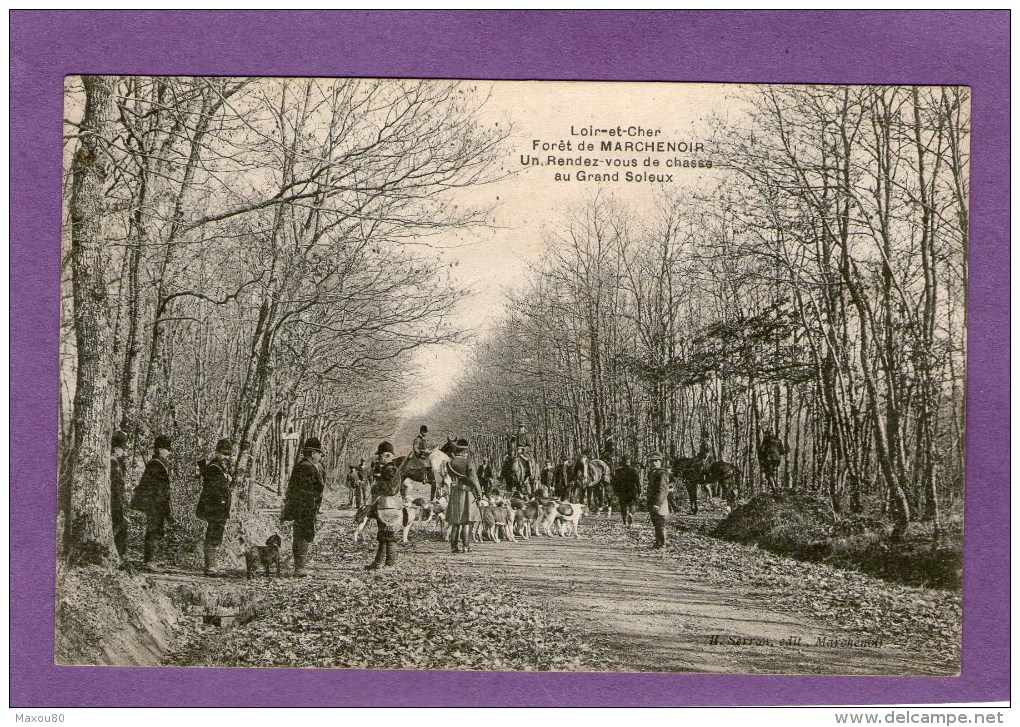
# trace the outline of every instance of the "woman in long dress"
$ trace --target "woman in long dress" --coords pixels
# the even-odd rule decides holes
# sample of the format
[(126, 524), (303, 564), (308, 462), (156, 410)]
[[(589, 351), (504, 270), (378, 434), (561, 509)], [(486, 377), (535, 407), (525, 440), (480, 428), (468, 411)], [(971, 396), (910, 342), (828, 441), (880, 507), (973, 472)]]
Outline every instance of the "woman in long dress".
[(477, 502), (483, 497), (475, 464), (469, 454), (469, 444), (465, 438), (457, 441), (454, 455), (447, 467), (452, 479), (447, 514), (447, 520), (451, 527), (451, 548), (453, 553), (470, 552), (470, 542), (472, 529), (482, 518)]

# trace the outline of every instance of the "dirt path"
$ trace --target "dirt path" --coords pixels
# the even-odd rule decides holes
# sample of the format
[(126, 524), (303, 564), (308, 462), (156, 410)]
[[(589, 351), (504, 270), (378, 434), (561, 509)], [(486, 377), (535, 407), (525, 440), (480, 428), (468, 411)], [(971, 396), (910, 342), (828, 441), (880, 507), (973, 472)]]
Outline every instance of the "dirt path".
[[(645, 524), (637, 524), (635, 533), (626, 533), (620, 524), (602, 515), (583, 522), (581, 539), (538, 537), (526, 541), (476, 544), (471, 554), (451, 554), (447, 545), (418, 533), (405, 557), (423, 563), (440, 560), (467, 576), (483, 573), (507, 584), (507, 598), (517, 593), (526, 595), (575, 622), (615, 656), (614, 670), (734, 673), (795, 673), (861, 675), (939, 673), (937, 667), (926, 665), (922, 655), (891, 643), (878, 646), (817, 643), (819, 639), (869, 639), (871, 634), (854, 632), (775, 607), (759, 596), (728, 584), (723, 574), (710, 580), (681, 570), (679, 560), (668, 553), (649, 551)], [(599, 534), (611, 535), (613, 542), (599, 542)]]
[[(201, 663), (210, 665), (377, 666), (387, 658), (391, 668), (407, 668), (401, 644), (385, 641), (393, 626), (378, 619), (397, 618), (399, 634), (436, 630), (451, 599), (466, 599), (471, 605), (464, 615), (501, 612), (491, 624), (480, 618), (475, 635), (462, 645), (420, 646), (421, 657), (434, 668), (507, 668), (489, 653), (472, 661), (457, 655), (497, 644), (491, 634), (517, 627), (520, 649), (529, 654), (516, 668), (571, 668), (558, 651), (582, 648), (566, 655), (586, 670), (845, 675), (919, 675), (956, 673), (958, 662), (959, 606), (941, 592), (900, 586), (818, 564), (802, 563), (690, 532), (673, 533), (667, 550), (651, 550), (651, 527), (643, 515), (630, 531), (605, 514), (583, 520), (580, 539), (540, 537), (514, 542), (476, 544), (471, 554), (453, 554), (436, 533), (418, 529), (401, 549), (398, 566), (373, 573), (362, 569), (375, 551), (373, 526), (366, 533), (370, 541), (352, 546), (353, 514), (347, 510), (322, 512), (308, 578), (246, 581), (238, 570), (233, 578), (206, 579), (183, 570), (150, 576), (167, 587), (190, 585), (260, 601), (269, 609), (249, 628), (198, 631), (191, 637), (192, 652), (172, 663)], [(559, 624), (557, 633), (576, 631), (577, 638), (536, 639), (527, 623)], [(347, 633), (366, 635), (374, 642), (367, 660), (348, 650)], [(699, 532), (709, 524), (701, 517), (683, 525)], [(410, 613), (419, 626), (399, 623)]]

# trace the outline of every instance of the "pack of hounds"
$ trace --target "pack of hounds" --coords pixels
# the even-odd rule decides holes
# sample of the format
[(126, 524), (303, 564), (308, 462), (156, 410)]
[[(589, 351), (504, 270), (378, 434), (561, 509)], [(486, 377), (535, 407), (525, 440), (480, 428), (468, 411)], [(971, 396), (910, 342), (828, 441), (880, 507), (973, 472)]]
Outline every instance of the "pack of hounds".
[[(563, 502), (554, 499), (533, 497), (529, 499), (516, 491), (506, 497), (494, 493), (476, 502), (482, 518), (472, 524), (471, 539), (479, 543), (486, 539), (497, 543), (503, 541), (516, 542), (518, 538), (525, 539), (538, 536), (579, 538), (579, 524), (586, 511), (586, 504)], [(449, 540), (451, 528), (446, 519), (448, 500), (445, 495), (431, 501), (418, 497), (404, 505), (403, 512), (402, 541), (407, 544), (410, 531), (416, 522), (441, 534), (445, 540)], [(362, 533), (370, 520), (370, 507), (364, 506), (355, 513), (354, 544), (367, 537)]]

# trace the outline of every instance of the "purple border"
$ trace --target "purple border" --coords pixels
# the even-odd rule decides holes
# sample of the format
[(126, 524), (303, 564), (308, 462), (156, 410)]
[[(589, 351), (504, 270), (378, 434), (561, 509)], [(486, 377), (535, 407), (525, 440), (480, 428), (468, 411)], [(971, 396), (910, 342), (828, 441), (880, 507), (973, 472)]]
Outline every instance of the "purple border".
[[(260, 12), (182, 11), (120, 12), (11, 12), (11, 473), (10, 516), (11, 560), (10, 706), (545, 706), (599, 706), (925, 703), (1009, 699), (1009, 252), (1009, 12), (523, 12)], [(63, 75), (89, 73), (467, 77), (771, 82), (938, 83), (971, 85), (973, 98), (968, 398), (968, 472), (963, 673), (956, 678), (838, 677), (262, 670), (57, 667), (53, 665), (54, 500), (57, 391), (57, 337)]]

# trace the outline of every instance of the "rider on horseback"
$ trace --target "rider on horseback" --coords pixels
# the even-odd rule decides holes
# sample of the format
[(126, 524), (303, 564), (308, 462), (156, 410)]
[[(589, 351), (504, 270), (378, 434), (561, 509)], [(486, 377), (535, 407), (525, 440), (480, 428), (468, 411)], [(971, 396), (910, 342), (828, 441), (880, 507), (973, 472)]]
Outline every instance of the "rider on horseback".
[(524, 460), (526, 468), (526, 476), (533, 482), (535, 482), (535, 466), (530, 454), (532, 444), (530, 435), (527, 431), (526, 427), (523, 423), (518, 426), (517, 432), (513, 439), (517, 456)]
[(412, 443), (412, 450), (411, 457), (419, 463), (422, 470), (422, 479), (423, 483), (427, 482), (432, 485), (432, 495), (434, 498), (435, 482), (434, 474), (431, 470), (428, 459), (432, 449), (427, 440), (428, 426), (422, 425)]

